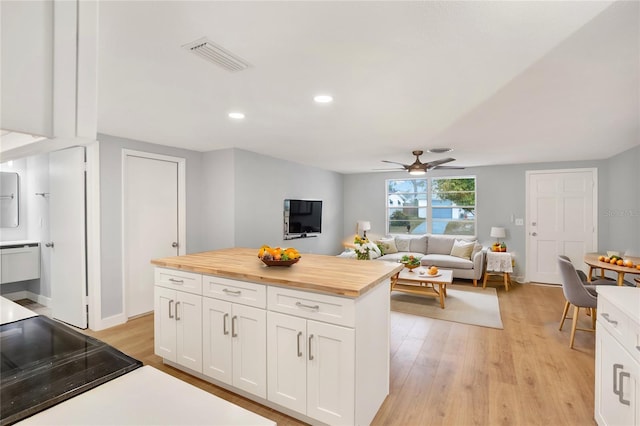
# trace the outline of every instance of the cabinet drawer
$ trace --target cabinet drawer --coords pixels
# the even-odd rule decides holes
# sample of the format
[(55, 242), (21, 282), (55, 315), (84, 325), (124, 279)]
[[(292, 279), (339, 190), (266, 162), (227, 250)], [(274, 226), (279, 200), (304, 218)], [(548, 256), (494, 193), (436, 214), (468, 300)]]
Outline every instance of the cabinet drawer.
[(203, 295), (205, 296), (264, 309), (266, 306), (266, 285), (254, 283), (243, 281), (235, 280), (222, 277), (203, 275)]
[(599, 297), (597, 313), (598, 317), (598, 323), (615, 337), (632, 355), (636, 360), (640, 361), (640, 327), (630, 318), (604, 297)]
[(269, 310), (344, 326), (351, 327), (355, 327), (355, 303), (353, 299), (308, 292), (273, 286), (269, 286), (267, 293), (267, 305)]
[(159, 268), (155, 268), (155, 284), (162, 287), (174, 289), (195, 294), (202, 294), (202, 275), (195, 273), (171, 269)]

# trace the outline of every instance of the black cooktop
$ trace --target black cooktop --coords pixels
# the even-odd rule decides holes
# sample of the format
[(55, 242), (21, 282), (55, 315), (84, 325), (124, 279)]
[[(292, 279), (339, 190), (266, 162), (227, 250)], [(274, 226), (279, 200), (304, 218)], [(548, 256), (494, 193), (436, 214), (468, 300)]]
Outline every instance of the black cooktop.
[(0, 326), (0, 425), (9, 425), (142, 366), (142, 362), (128, 356), (109, 345), (94, 338), (85, 335), (63, 324), (42, 316), (36, 316)]

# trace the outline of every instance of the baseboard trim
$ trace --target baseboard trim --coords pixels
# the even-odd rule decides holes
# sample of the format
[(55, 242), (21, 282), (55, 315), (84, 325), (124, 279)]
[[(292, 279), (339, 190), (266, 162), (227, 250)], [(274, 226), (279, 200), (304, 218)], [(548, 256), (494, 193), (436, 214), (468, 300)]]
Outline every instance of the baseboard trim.
[(110, 317), (98, 319), (95, 324), (92, 324), (91, 330), (98, 331), (109, 328), (126, 323), (128, 318), (123, 314), (118, 314)]

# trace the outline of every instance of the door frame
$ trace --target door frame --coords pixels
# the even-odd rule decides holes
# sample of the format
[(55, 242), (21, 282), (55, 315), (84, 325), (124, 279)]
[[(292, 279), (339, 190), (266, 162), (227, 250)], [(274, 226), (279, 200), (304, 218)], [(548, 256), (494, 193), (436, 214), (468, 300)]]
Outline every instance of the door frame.
[[(558, 169), (532, 170), (525, 171), (525, 215), (526, 219), (525, 234), (525, 257), (526, 261), (525, 274), (525, 282), (530, 282), (530, 243), (532, 228), (531, 230), (530, 210), (531, 206), (529, 200), (530, 189), (529, 184), (531, 175), (540, 174), (551, 174), (586, 172), (591, 172), (594, 184), (592, 188), (593, 194), (593, 224), (594, 228), (593, 237), (594, 250), (598, 248), (598, 186), (599, 182), (598, 177), (598, 169), (594, 167), (592, 168)], [(573, 261), (582, 261), (582, 259)]]
[(121, 260), (122, 302), (122, 314), (125, 323), (128, 319), (127, 315), (126, 272), (128, 259), (125, 241), (125, 216), (126, 211), (125, 188), (127, 181), (127, 157), (131, 156), (155, 160), (173, 162), (177, 163), (178, 171), (178, 240), (179, 244), (178, 249), (178, 255), (182, 255), (186, 254), (186, 169), (186, 160), (183, 158), (148, 152), (126, 149), (123, 148), (121, 155), (121, 167), (122, 171), (121, 188), (121, 250), (122, 256)]

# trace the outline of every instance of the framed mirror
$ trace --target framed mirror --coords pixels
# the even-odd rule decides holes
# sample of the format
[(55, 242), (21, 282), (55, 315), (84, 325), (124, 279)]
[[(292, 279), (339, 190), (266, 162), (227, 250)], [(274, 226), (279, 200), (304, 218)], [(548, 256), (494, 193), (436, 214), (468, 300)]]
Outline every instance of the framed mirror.
[(19, 177), (18, 173), (12, 172), (0, 172), (0, 228), (13, 228), (18, 227), (19, 223)]

